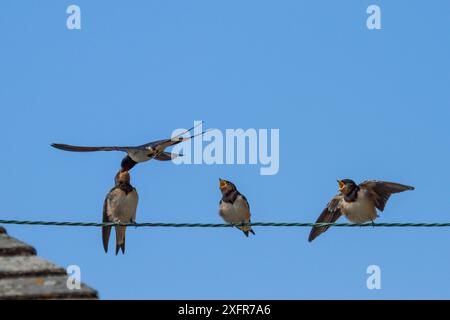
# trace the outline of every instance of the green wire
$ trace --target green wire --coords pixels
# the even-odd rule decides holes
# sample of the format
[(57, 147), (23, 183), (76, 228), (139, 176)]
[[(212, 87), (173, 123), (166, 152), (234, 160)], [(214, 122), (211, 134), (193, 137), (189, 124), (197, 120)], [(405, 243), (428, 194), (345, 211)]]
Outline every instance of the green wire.
[(247, 226), (270, 227), (320, 227), (324, 226), (343, 227), (450, 227), (450, 223), (371, 223), (371, 222), (362, 224), (346, 223), (301, 223), (295, 222), (291, 223), (277, 222), (259, 222), (247, 224), (238, 224), (240, 225), (226, 224), (200, 223), (130, 223), (123, 223), (109, 222), (105, 223), (85, 222), (68, 222), (46, 221), (9, 220), (0, 220), (0, 224), (25, 225), (59, 226), (97, 227), (123, 225), (121, 226), (144, 227), (163, 227), (186, 228), (219, 228), (224, 227)]

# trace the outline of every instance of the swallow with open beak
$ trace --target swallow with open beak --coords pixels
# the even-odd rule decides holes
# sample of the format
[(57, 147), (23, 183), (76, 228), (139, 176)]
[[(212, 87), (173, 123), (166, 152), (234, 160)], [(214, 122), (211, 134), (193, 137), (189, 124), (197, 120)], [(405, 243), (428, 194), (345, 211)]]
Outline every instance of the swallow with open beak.
[[(315, 223), (335, 223), (342, 214), (353, 223), (362, 224), (370, 221), (374, 224), (374, 220), (378, 217), (376, 209), (383, 211), (388, 200), (392, 194), (415, 189), (413, 187), (396, 183), (372, 180), (366, 181), (358, 185), (353, 181), (349, 179), (338, 180), (339, 188), (339, 193), (330, 201)], [(308, 239), (310, 242), (327, 230), (330, 226), (314, 226), (311, 231)]]
[[(128, 172), (120, 170), (115, 177), (115, 185), (107, 195), (103, 207), (103, 222), (135, 223), (136, 217), (136, 212), (138, 201), (138, 195), (136, 190), (130, 183), (130, 176)], [(123, 255), (125, 252), (125, 236), (126, 226), (115, 226), (116, 240), (116, 256), (121, 248)], [(102, 226), (102, 234), (103, 246), (106, 253), (108, 250), (108, 246), (111, 230), (111, 226)]]
[(91, 147), (52, 143), (51, 146), (58, 149), (66, 151), (77, 152), (113, 151), (120, 151), (128, 153), (123, 159), (121, 163), (122, 171), (128, 171), (134, 167), (138, 163), (145, 162), (154, 159), (161, 161), (167, 161), (183, 155), (167, 152), (164, 150), (169, 147), (194, 138), (203, 135), (205, 132), (187, 137), (183, 137), (181, 136), (191, 131), (202, 124), (203, 122), (200, 123), (188, 130), (170, 139), (166, 139), (155, 141), (139, 146), (115, 146)]
[(237, 225), (238, 228), (244, 232), (245, 236), (249, 237), (249, 233), (255, 234), (251, 227), (247, 225), (242, 226), (242, 224), (249, 224), (251, 215), (250, 212), (250, 207), (246, 197), (239, 192), (236, 187), (233, 183), (219, 178), (219, 187), (222, 194), (222, 198), (220, 202), (219, 214), (225, 222), (232, 224)]

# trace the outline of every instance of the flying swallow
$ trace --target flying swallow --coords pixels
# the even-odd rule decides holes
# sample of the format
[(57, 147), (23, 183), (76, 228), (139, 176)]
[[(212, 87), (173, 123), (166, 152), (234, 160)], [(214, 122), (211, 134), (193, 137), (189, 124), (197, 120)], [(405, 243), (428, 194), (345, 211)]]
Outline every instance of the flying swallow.
[[(225, 222), (236, 225), (245, 224), (249, 224), (251, 215), (250, 212), (250, 207), (246, 197), (239, 192), (236, 187), (233, 183), (219, 178), (219, 187), (222, 194), (222, 198), (220, 202), (219, 214)], [(255, 235), (255, 233), (250, 226), (244, 225), (246, 226), (236, 226), (244, 232), (245, 236), (249, 237), (249, 232)]]
[[(136, 219), (136, 212), (138, 201), (138, 195), (136, 190), (130, 183), (130, 176), (128, 172), (120, 170), (115, 177), (115, 185), (107, 195), (103, 207), (103, 222), (112, 222), (135, 223)], [(125, 236), (126, 226), (115, 226), (116, 240), (116, 256), (121, 248), (123, 255), (125, 252)], [(111, 230), (111, 226), (102, 226), (102, 234), (103, 246), (106, 253), (108, 250), (108, 246)]]
[[(339, 193), (330, 201), (315, 223), (335, 223), (342, 214), (353, 223), (362, 224), (371, 221), (373, 222), (378, 217), (376, 209), (383, 211), (388, 200), (392, 194), (415, 189), (413, 187), (396, 183), (372, 180), (366, 181), (358, 185), (353, 181), (349, 179), (338, 180), (339, 188)], [(312, 241), (321, 234), (327, 230), (330, 226), (314, 226), (309, 235), (308, 241)]]
[(110, 146), (96, 147), (78, 146), (54, 143), (50, 146), (64, 151), (79, 152), (113, 151), (127, 152), (127, 155), (123, 159), (121, 163), (122, 171), (128, 171), (134, 167), (138, 163), (145, 162), (154, 159), (161, 161), (167, 161), (183, 155), (173, 153), (165, 152), (165, 149), (169, 147), (194, 138), (203, 135), (205, 132), (187, 137), (183, 137), (181, 136), (191, 131), (203, 123), (203, 121), (193, 127), (170, 139), (166, 139), (150, 142), (146, 144), (138, 146)]

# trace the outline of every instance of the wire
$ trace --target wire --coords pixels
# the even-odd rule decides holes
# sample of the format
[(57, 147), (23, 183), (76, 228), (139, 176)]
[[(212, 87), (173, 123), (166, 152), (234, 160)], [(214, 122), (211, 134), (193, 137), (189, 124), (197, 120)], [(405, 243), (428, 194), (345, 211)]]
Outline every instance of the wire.
[(163, 227), (186, 228), (219, 228), (226, 227), (247, 226), (270, 227), (321, 227), (325, 226), (342, 227), (450, 227), (450, 223), (371, 223), (371, 222), (362, 224), (346, 223), (308, 223), (294, 222), (290, 223), (280, 222), (260, 222), (245, 224), (230, 224), (198, 223), (131, 223), (109, 222), (104, 223), (86, 222), (69, 222), (47, 221), (8, 220), (0, 220), (0, 224), (25, 225), (58, 226), (98, 227), (109, 226), (115, 226), (119, 225), (123, 226), (140, 227)]

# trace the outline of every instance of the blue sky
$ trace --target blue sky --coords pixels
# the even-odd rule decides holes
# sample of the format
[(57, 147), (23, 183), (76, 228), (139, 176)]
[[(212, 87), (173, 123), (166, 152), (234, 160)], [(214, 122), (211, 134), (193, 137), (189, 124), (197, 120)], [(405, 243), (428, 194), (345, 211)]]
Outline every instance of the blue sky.
[[(233, 181), (251, 202), (253, 221), (313, 222), (337, 189), (336, 178), (379, 179), (414, 185), (417, 190), (393, 196), (377, 222), (450, 222), (449, 161), (450, 75), (448, 31), (449, 2), (439, 1), (196, 1), (94, 1), (21, 1), (0, 2), (0, 104), (2, 112), (0, 131), (2, 150), (1, 219), (81, 221), (101, 221), (102, 205), (123, 155), (119, 153), (72, 154), (52, 149), (49, 143), (58, 142), (86, 145), (139, 144), (166, 137), (176, 128), (190, 127), (195, 120), (203, 120), (209, 128), (280, 128), (280, 170), (276, 176), (261, 176), (255, 165), (177, 165), (152, 160), (132, 170), (132, 182), (140, 194), (137, 222), (222, 222), (217, 213), (219, 198), (218, 177)], [(17, 226), (8, 225), (8, 233), (37, 247), (38, 254), (63, 266), (74, 264), (81, 266), (82, 280), (98, 290), (102, 299), (219, 299), (311, 299), (450, 298), (450, 229), (333, 228), (312, 243), (307, 243), (308, 228), (255, 228), (256, 236), (247, 239), (234, 229), (128, 229), (125, 256), (103, 253), (100, 228)], [(366, 27), (366, 7), (377, 3), (382, 9), (382, 30), (369, 31)], [(81, 6), (82, 30), (66, 29), (66, 9), (71, 3)], [(366, 268), (373, 263), (381, 268), (382, 290), (368, 290)]]

